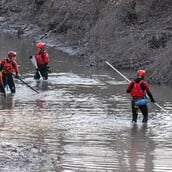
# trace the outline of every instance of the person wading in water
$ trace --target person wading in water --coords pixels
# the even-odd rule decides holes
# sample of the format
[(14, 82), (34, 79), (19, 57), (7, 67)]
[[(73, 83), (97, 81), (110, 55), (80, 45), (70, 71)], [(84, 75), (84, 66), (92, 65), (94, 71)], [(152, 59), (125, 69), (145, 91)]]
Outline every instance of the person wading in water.
[(36, 64), (33, 64), (37, 67), (36, 72), (34, 76), (35, 81), (36, 80), (38, 80), (42, 77), (43, 80), (47, 80), (48, 78), (49, 66), (48, 68), (49, 59), (49, 55), (45, 49), (45, 43), (41, 42), (40, 42), (36, 44), (36, 46), (38, 50), (38, 52), (34, 55), (36, 56), (30, 56), (30, 59), (35, 58)]
[(151, 101), (151, 102), (155, 103), (155, 101), (150, 90), (149, 84), (145, 81), (144, 80), (144, 76), (145, 78), (146, 74), (145, 70), (138, 70), (137, 73), (137, 78), (133, 80), (129, 83), (127, 88), (126, 91), (128, 94), (129, 92), (132, 98), (131, 102), (132, 112), (132, 123), (137, 123), (138, 112), (139, 108), (143, 115), (143, 119), (142, 121), (143, 123), (147, 123), (148, 119), (148, 110), (147, 106), (148, 100), (146, 96), (146, 94), (148, 95)]
[(16, 52), (12, 51), (9, 51), (8, 53), (8, 57), (2, 60), (1, 61), (1, 65), (3, 70), (2, 71), (2, 76), (4, 87), (9, 86), (11, 93), (15, 93), (16, 91), (16, 89), (13, 77), (14, 74), (13, 74), (15, 71), (15, 78), (19, 79), (19, 75), (18, 72), (19, 74), (18, 66), (16, 60)]

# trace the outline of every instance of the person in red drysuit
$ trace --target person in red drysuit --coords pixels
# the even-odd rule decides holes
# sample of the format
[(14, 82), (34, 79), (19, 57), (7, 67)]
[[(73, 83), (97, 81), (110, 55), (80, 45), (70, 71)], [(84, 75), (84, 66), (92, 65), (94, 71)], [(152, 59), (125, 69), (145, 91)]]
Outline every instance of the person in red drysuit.
[(49, 69), (48, 65), (49, 61), (49, 55), (45, 49), (45, 43), (41, 42), (40, 42), (36, 44), (37, 49), (38, 47), (38, 51), (35, 55), (36, 63), (37, 63), (37, 67), (36, 71), (37, 70), (34, 76), (34, 79), (39, 80), (41, 76), (44, 79), (42, 80), (47, 80), (48, 78), (48, 73)]
[(151, 101), (151, 102), (155, 102), (155, 101), (150, 90), (149, 84), (145, 81), (144, 80), (144, 76), (145, 78), (146, 74), (145, 70), (138, 70), (137, 73), (137, 78), (131, 81), (128, 86), (126, 90), (127, 93), (131, 93), (130, 94), (132, 98), (131, 104), (132, 108), (132, 122), (135, 123), (137, 122), (138, 112), (139, 108), (143, 115), (143, 119), (142, 122), (145, 123), (147, 123), (148, 119), (148, 110), (146, 102), (145, 104), (137, 105), (136, 101), (137, 102), (139, 100), (144, 99), (146, 98), (146, 94), (148, 95)]
[(1, 59), (2, 70), (3, 68), (2, 72), (2, 76), (4, 87), (9, 86), (11, 93), (15, 93), (16, 91), (15, 83), (13, 77), (14, 75), (15, 77), (15, 78), (19, 79), (18, 71), (19, 73), (18, 66), (16, 60), (16, 52), (14, 51), (9, 51), (8, 53), (8, 57), (2, 60)]

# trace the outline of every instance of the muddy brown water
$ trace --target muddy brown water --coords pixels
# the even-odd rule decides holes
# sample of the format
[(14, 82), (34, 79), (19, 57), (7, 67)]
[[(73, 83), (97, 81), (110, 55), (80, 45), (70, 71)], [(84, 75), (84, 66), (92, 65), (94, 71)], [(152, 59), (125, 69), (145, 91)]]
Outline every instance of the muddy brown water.
[[(172, 171), (171, 156), (172, 158), (172, 132), (171, 128), (172, 122), (172, 95), (171, 88), (159, 86), (152, 86), (152, 92), (161, 106), (168, 110), (164, 112), (154, 105), (149, 103), (149, 121), (147, 125), (141, 125), (142, 116), (139, 112), (138, 124), (133, 126), (131, 122), (130, 96), (125, 93), (126, 83), (121, 77), (108, 67), (104, 69), (94, 70), (86, 67), (82, 59), (78, 59), (74, 57), (70, 57), (61, 52), (49, 48), (48, 50), (50, 55), (52, 72), (49, 76), (48, 81), (40, 81), (38, 82), (33, 80), (34, 67), (29, 60), (29, 56), (33, 54), (36, 50), (32, 41), (27, 39), (18, 39), (7, 34), (0, 34), (1, 59), (3, 58), (9, 50), (17, 51), (18, 55), (17, 59), (22, 79), (39, 92), (38, 94), (16, 79), (16, 84), (17, 90), (15, 95), (8, 94), (6, 99), (0, 95), (0, 136), (1, 140), (0, 145), (0, 171), (5, 172), (105, 172), (163, 172)], [(8, 88), (5, 89), (9, 92)]]

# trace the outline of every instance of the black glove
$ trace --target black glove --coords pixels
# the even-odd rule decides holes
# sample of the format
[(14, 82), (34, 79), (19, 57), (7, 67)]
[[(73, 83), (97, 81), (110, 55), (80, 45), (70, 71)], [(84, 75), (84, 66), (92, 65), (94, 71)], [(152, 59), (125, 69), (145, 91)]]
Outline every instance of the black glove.
[(29, 56), (29, 59), (32, 59), (32, 56)]
[(51, 73), (51, 69), (48, 65), (47, 68), (48, 73)]
[(150, 101), (153, 103), (157, 103), (156, 102), (154, 99)]
[(19, 79), (20, 78), (18, 74), (19, 73), (16, 73), (15, 78)]

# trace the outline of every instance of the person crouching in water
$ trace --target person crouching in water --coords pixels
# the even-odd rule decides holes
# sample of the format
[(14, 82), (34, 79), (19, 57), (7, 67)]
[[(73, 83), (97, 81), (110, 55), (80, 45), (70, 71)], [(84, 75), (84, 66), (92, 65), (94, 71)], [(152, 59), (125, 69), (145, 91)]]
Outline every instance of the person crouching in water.
[[(2, 73), (2, 77), (4, 85), (4, 87), (9, 86), (11, 93), (15, 93), (16, 91), (15, 83), (14, 82), (13, 76), (14, 74), (16, 78), (19, 79), (18, 70), (18, 66), (16, 60), (16, 52), (12, 51), (9, 51), (8, 53), (8, 57), (2, 60), (1, 63), (3, 69)], [(15, 71), (15, 75), (14, 73)]]
[(36, 72), (34, 76), (34, 79), (39, 80), (41, 76), (44, 79), (42, 80), (47, 80), (48, 78), (48, 67), (49, 59), (49, 55), (45, 49), (45, 43), (41, 42), (40, 42), (36, 44), (37, 49), (38, 47), (38, 51), (35, 55), (36, 63), (37, 63), (37, 67), (38, 67)]
[(137, 73), (137, 78), (131, 81), (128, 86), (126, 90), (127, 93), (131, 93), (130, 94), (132, 98), (131, 104), (132, 110), (132, 123), (137, 123), (138, 112), (139, 108), (143, 115), (143, 119), (142, 121), (143, 123), (147, 123), (148, 119), (148, 110), (147, 105), (148, 101), (146, 95), (146, 93), (149, 97), (151, 101), (151, 102), (155, 103), (155, 101), (150, 90), (149, 84), (145, 81), (144, 80), (144, 76), (145, 78), (146, 74), (145, 70), (138, 70)]

